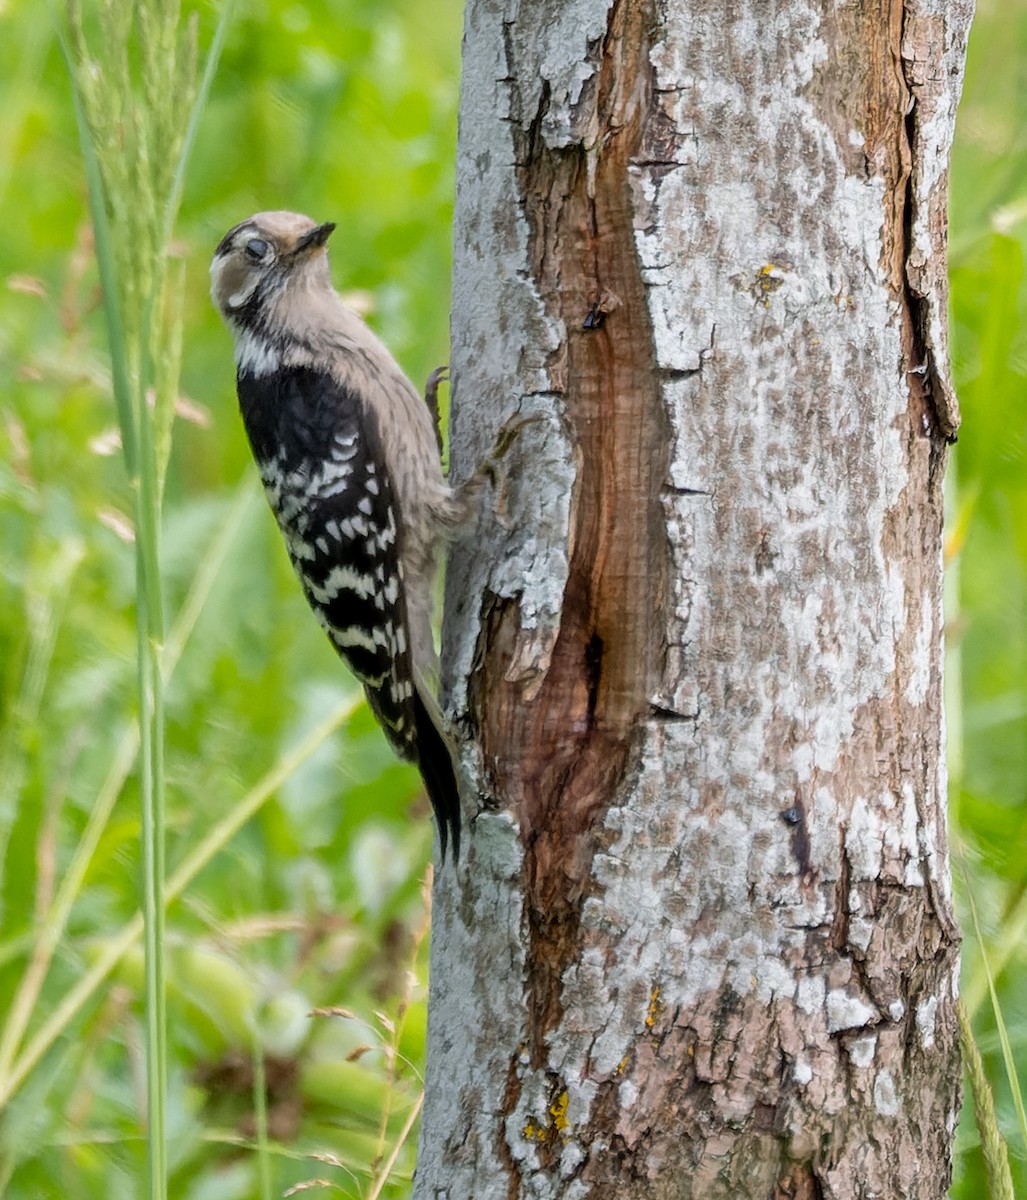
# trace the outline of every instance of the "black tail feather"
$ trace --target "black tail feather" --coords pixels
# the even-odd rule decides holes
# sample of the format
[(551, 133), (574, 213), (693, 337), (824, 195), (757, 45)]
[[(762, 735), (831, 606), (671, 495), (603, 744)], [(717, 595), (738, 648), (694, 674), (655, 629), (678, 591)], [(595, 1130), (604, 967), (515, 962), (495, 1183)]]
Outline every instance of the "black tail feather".
[(445, 862), (447, 848), (451, 836), (454, 863), (459, 862), (461, 823), (459, 788), (449, 748), (416, 690), (413, 699), (417, 740), (418, 766), (432, 805), (439, 833), (442, 863)]

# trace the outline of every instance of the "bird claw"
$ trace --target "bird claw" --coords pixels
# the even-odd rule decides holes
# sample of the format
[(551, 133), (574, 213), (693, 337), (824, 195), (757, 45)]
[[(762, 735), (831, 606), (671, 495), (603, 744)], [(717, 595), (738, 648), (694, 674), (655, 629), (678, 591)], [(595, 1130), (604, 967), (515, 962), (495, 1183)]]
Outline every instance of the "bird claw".
[(503, 459), (516, 441), (522, 430), (527, 426), (542, 420), (541, 414), (536, 413), (527, 415), (516, 412), (504, 421), (497, 434), (492, 448), (479, 463), (478, 473), (488, 479), (495, 487)]
[(425, 402), (432, 417), (440, 456), (443, 450), (443, 439), (438, 398), (438, 390), (440, 383), (448, 381), (449, 377), (449, 370), (448, 365), (443, 365), (433, 369), (426, 382), (424, 396)]
[(543, 420), (543, 415), (538, 413), (526, 414), (515, 412), (504, 421), (497, 434), (493, 446), (480, 462), (476, 475), (482, 481), (487, 479), (495, 492), (496, 500), (494, 509), (498, 522), (504, 529), (508, 528), (505, 520), (506, 512), (507, 487), (509, 474), (503, 460), (525, 427)]

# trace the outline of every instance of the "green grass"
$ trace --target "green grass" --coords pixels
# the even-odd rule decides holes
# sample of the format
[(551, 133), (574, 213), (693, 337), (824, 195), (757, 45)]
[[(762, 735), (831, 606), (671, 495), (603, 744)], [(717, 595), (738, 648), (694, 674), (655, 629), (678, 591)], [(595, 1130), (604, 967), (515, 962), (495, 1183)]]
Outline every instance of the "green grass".
[[(1027, 4), (983, 0), (972, 33), (965, 93), (958, 126), (950, 189), (953, 367), (964, 411), (964, 425), (951, 467), (948, 708), (950, 736), (950, 801), (956, 885), (964, 934), (962, 991), (980, 1059), (968, 1054), (973, 1105), (965, 1104), (957, 1139), (955, 1198), (1027, 1194), (1027, 1135), (1020, 1096), (1027, 1057), (1027, 767), (1027, 412), (1027, 299), (1023, 269), (1027, 230), (1027, 71)], [(993, 1091), (996, 1128), (987, 1128), (989, 1098), (980, 1096), (982, 1073)], [(1008, 1186), (996, 1161), (1001, 1137), (1008, 1144)], [(985, 1123), (982, 1137), (974, 1118), (974, 1107)]]
[[(209, 256), (224, 230), (256, 208), (290, 206), (339, 223), (332, 258), (337, 284), (370, 296), (373, 319), (415, 380), (445, 359), (460, 12), (457, 0), (336, 0), (310, 9), (289, 0), (190, 9), (180, 21), (170, 6), (84, 7), (84, 35), (29, 0), (7, 0), (0, 20), (0, 607), (0, 1197), (30, 1200), (155, 1196), (226, 1200), (312, 1193), (376, 1199), (409, 1196), (421, 1092), (427, 974), (425, 872), (432, 830), (414, 771), (398, 765), (302, 601), (256, 482), (235, 407), (230, 343), (207, 299)], [(1027, 291), (1027, 4), (983, 0), (974, 32), (952, 182), (953, 348), (965, 424), (952, 460), (949, 548), (951, 802), (965, 943), (963, 987), (973, 1104), (966, 1104), (957, 1137), (955, 1198), (1027, 1194), (1027, 1144), (1018, 1079), (1027, 1058), (1027, 456)], [(83, 130), (55, 30), (65, 29), (72, 63), (97, 55), (109, 65), (98, 75), (75, 70)], [(165, 1131), (150, 1153), (146, 1113)]]
[[(8, 236), (0, 250), (0, 603), (0, 787), (0, 1194), (13, 1197), (276, 1196), (293, 1187), (367, 1198), (409, 1193), (424, 1044), (427, 899), (422, 884), (432, 834), (415, 772), (395, 763), (349, 678), (309, 618), (258, 491), (235, 408), (230, 343), (208, 303), (206, 265), (224, 229), (259, 206), (290, 204), (338, 221), (349, 240), (335, 272), (340, 285), (369, 293), (377, 321), (415, 376), (444, 361), (459, 16), (410, 3), (333, 5), (320, 21), (296, 5), (195, 10), (196, 38), (168, 4), (49, 13), (18, 1), (0, 9), (0, 194)], [(63, 29), (70, 74), (55, 32)]]

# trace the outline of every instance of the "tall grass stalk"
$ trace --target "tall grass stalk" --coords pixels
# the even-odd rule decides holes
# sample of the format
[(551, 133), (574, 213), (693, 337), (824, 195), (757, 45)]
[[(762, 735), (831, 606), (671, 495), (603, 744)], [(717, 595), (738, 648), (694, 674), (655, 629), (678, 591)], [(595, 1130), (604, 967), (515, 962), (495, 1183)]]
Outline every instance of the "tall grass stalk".
[(143, 851), (142, 903), (145, 947), (148, 1162), (150, 1200), (162, 1200), (167, 1194), (166, 1098), (168, 1077), (164, 948), (165, 876), (163, 639), (164, 621), (160, 561), (161, 502), (180, 359), (182, 271), (169, 280), (167, 246), (177, 213), (189, 150), (224, 35), (221, 26), (197, 95), (197, 21), (194, 14), (183, 23), (178, 3), (155, 0), (109, 0), (96, 13), (99, 29), (90, 28), (80, 0), (69, 0), (67, 33), (60, 33), (70, 75), (84, 161), (111, 363), (112, 385), (133, 506), (136, 562), (137, 687)]
[(259, 1200), (272, 1200), (271, 1163), (270, 1157), (268, 1123), (267, 1088), (265, 1058), (258, 1031), (254, 1030), (252, 1049), (253, 1067), (253, 1096), (255, 1123), (257, 1169), (259, 1184)]
[(375, 1176), (367, 1200), (378, 1200), (386, 1184), (390, 1181), (395, 1164), (402, 1149), (410, 1135), (420, 1115), (424, 1100), (423, 1090), (418, 1096), (388, 1156)]
[[(1011, 908), (1003, 913), (1000, 925), (992, 937), (988, 950), (988, 964), (991, 978), (998, 980), (1016, 954), (1021, 953), (1027, 934), (1027, 891), (1023, 891)], [(975, 972), (962, 982), (963, 1003), (970, 1018), (973, 1018), (989, 993), (992, 980), (983, 972)]]
[[(28, 968), (22, 975), (0, 1034), (0, 1096), (9, 1095), (7, 1077), (37, 1003), (53, 957), (64, 935), (74, 903), (80, 895), (88, 871), (117, 800), (138, 757), (140, 743), (139, 728), (136, 724), (126, 729), (119, 742), (106, 777), (89, 810), (89, 818), (31, 948)], [(166, 639), (161, 664), (161, 675), (164, 686), (170, 681), (230, 550), (237, 542), (243, 522), (254, 506), (255, 494), (249, 476), (238, 490), (197, 568), (185, 600)]]
[(1017, 1064), (996, 989), (987, 949), (981, 930), (970, 879), (965, 864), (961, 862), (966, 888), (967, 901), (974, 931), (991, 1000), (1006, 1073), (1023, 1143), (1027, 1148), (1027, 1114), (1019, 1082)]
[[(159, 565), (159, 509), (151, 421), (145, 405), (148, 383), (139, 370), (150, 355), (142, 353), (142, 342), (151, 332), (138, 322), (133, 331), (135, 370), (130, 359), (130, 347), (125, 333), (113, 235), (106, 208), (113, 183), (103, 177), (99, 154), (102, 144), (88, 118), (97, 118), (108, 101), (101, 88), (91, 89), (82, 83), (90, 75), (81, 27), (81, 13), (72, 8), (72, 29), (77, 32), (78, 60), (71, 71), (87, 178), (96, 253), (100, 271), (114, 392), (126, 468), (133, 496), (136, 560), (137, 693), (141, 752), (140, 773), (143, 840), (143, 904), (145, 939), (147, 1105), (149, 1189), (150, 1200), (164, 1200), (167, 1194), (166, 1124), (167, 1062), (164, 965), (163, 877), (164, 863), (163, 691), (159, 684), (159, 656), (164, 634)], [(96, 77), (118, 78), (126, 86), (128, 78), (116, 70)]]
[(986, 1074), (982, 1058), (974, 1037), (970, 1017), (963, 1003), (959, 1002), (957, 1006), (962, 1054), (971, 1089), (975, 1118), (981, 1141), (981, 1147), (989, 1184), (989, 1200), (1015, 1200), (1007, 1146), (999, 1128), (992, 1089)]

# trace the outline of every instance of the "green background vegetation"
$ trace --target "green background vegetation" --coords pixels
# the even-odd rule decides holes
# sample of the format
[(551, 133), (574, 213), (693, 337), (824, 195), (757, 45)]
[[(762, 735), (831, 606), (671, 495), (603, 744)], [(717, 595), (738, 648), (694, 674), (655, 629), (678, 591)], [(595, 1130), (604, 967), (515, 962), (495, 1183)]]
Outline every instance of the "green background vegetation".
[[(170, 1195), (195, 1200), (274, 1196), (309, 1183), (317, 1194), (406, 1197), (413, 1164), (426, 1003), (425, 875), (432, 830), (415, 772), (395, 761), (302, 600), (258, 487), (235, 408), (230, 342), (207, 301), (209, 254), (227, 227), (258, 208), (291, 207), (339, 223), (332, 242), (335, 282), (360, 300), (414, 380), (446, 360), (452, 188), (460, 33), (458, 0), (259, 0), (238, 4), (195, 144), (170, 262), (184, 276), (183, 357), (165, 505), (162, 555), (166, 619), (175, 660), (167, 685), (167, 868), (188, 882), (168, 912)], [(138, 933), (140, 810), (136, 746), (133, 502), (117, 443), (109, 361), (71, 93), (48, 11), (30, 0), (0, 0), (0, 863), (0, 1198), (138, 1197), (146, 1174), (143, 967)], [(954, 863), (966, 937), (964, 988), (1020, 1194), (1027, 1195), (1024, 1136), (981, 953), (988, 953), (1012, 1062), (1023, 1064), (1027, 1042), (1027, 509), (1023, 255), (1027, 225), (1027, 4), (985, 0), (974, 30), (952, 182), (953, 344), (965, 424), (950, 470), (950, 713)], [(977, 1130), (968, 1104), (958, 1134), (954, 1197), (988, 1194)], [(218, 12), (199, 9), (201, 53), (211, 42)]]

